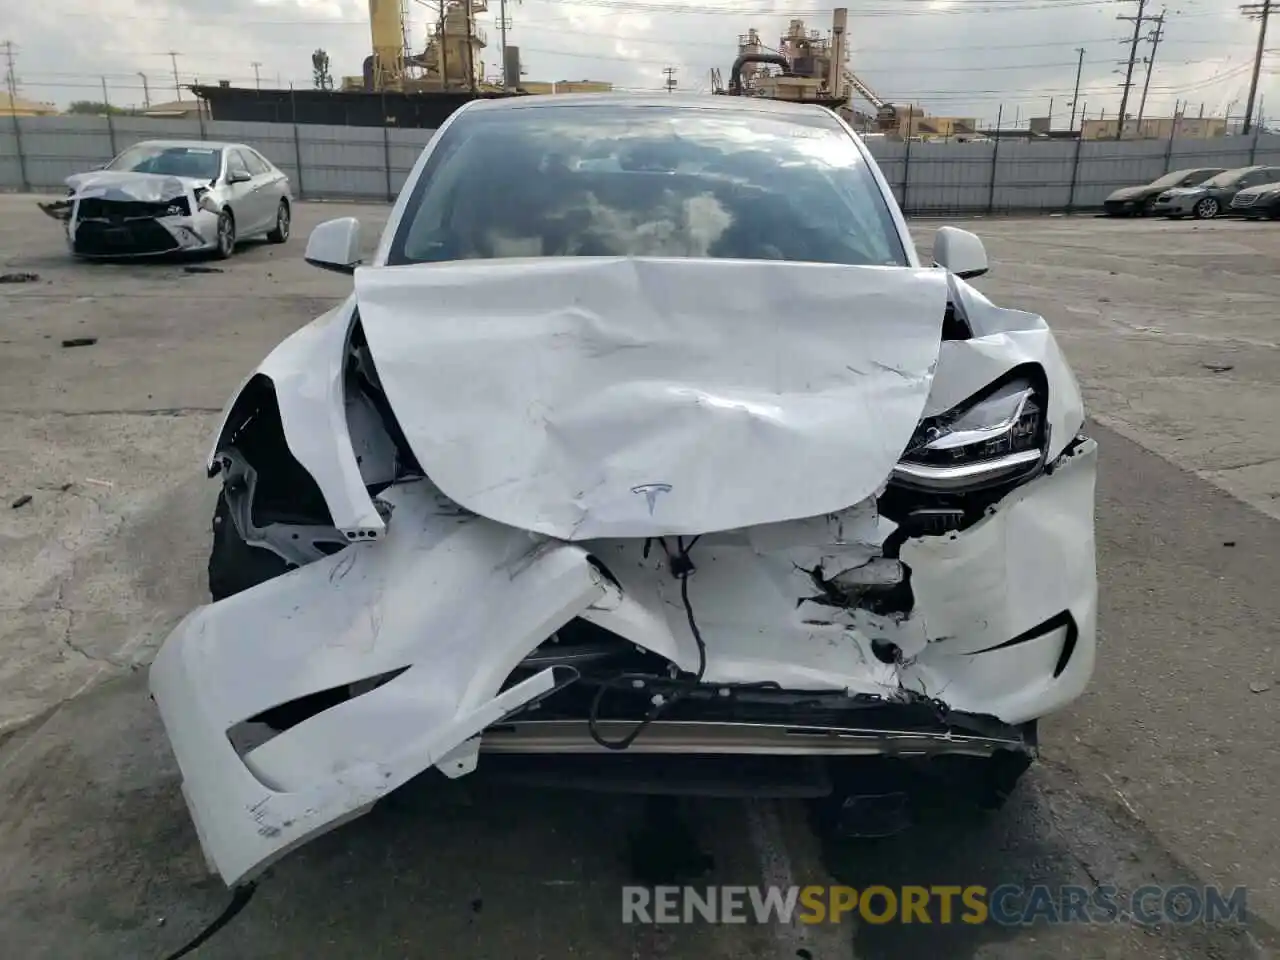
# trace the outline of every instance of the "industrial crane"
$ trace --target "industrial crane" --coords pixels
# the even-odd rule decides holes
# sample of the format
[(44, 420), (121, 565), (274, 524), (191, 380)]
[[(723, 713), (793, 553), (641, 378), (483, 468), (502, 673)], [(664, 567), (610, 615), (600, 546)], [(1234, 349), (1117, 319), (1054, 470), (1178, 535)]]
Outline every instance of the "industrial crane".
[(864, 99), (876, 109), (877, 123), (881, 129), (893, 129), (897, 123), (897, 110), (892, 104), (885, 101), (881, 98), (866, 84), (853, 73), (847, 69), (842, 72), (846, 83)]
[[(838, 8), (834, 10), (831, 36), (829, 40), (815, 31), (805, 31), (802, 20), (792, 20), (787, 33), (781, 39), (778, 52), (766, 52), (755, 29), (739, 37), (739, 55), (732, 66), (727, 90), (717, 69), (710, 71), (713, 93), (819, 103), (828, 107), (853, 109), (852, 100), (854, 91), (875, 108), (877, 128), (885, 131), (897, 129), (899, 121), (897, 108), (882, 98), (855, 74), (844, 66), (846, 55), (845, 38), (848, 9)], [(779, 66), (782, 73), (771, 75), (758, 68), (744, 69), (754, 64)]]
[(404, 53), (406, 46), (404, 31), (405, 18), (400, 0), (368, 0), (372, 44), (371, 73), (372, 86), (374, 90), (396, 91), (403, 88), (405, 69)]
[(476, 90), (480, 87), (479, 74), (484, 70), (477, 54), (487, 45), (484, 33), (475, 25), (475, 16), (488, 10), (487, 0), (443, 0), (440, 18), (422, 53), (406, 55), (411, 46), (407, 37), (405, 0), (368, 0), (373, 55), (366, 57), (363, 86), (374, 91), (414, 91), (444, 89)]

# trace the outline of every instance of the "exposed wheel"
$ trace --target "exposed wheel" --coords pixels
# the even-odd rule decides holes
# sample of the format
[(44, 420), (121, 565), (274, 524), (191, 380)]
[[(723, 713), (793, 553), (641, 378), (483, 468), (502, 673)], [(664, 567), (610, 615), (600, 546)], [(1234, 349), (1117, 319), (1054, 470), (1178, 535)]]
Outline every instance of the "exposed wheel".
[(1148, 198), (1142, 202), (1138, 210), (1138, 215), (1144, 217), (1152, 216), (1155, 198)]
[(289, 238), (291, 226), (291, 212), (288, 202), (282, 199), (278, 207), (275, 228), (267, 234), (267, 240), (272, 243), (280, 244), (286, 242)]
[(236, 231), (234, 218), (229, 210), (225, 210), (220, 213), (217, 226), (217, 245), (214, 253), (215, 259), (226, 260), (233, 254), (236, 241)]
[(1218, 216), (1221, 208), (1218, 200), (1212, 197), (1205, 197), (1196, 203), (1193, 209), (1193, 214), (1196, 219), (1212, 219)]
[(214, 601), (224, 599), (287, 572), (289, 567), (285, 560), (273, 552), (246, 544), (240, 535), (232, 518), (224, 492), (220, 491), (212, 520), (212, 545), (208, 561), (208, 578), (210, 593)]

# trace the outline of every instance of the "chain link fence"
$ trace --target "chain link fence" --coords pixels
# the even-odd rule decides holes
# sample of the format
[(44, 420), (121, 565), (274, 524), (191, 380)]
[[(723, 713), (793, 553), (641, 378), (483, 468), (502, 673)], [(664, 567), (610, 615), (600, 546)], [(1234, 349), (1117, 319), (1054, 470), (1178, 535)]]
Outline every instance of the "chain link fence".
[[(1096, 210), (1114, 189), (1149, 182), (1170, 170), (1193, 167), (1232, 168), (1255, 164), (1280, 164), (1280, 136), (1256, 130), (1248, 136), (1158, 141), (996, 140), (985, 142), (898, 142), (875, 138), (867, 141), (903, 209), (910, 215), (957, 215)], [(296, 194), (303, 199), (393, 200), (433, 130), (414, 129), (107, 116), (0, 117), (0, 190), (62, 191), (64, 178), (104, 163), (134, 143), (148, 139), (225, 140), (252, 144), (289, 176)]]

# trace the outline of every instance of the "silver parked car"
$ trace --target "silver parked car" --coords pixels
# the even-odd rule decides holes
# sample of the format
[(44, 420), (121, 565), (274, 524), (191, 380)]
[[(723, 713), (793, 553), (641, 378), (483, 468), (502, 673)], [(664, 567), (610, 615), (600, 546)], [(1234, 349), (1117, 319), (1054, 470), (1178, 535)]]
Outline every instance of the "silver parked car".
[(1175, 219), (1189, 215), (1199, 219), (1212, 219), (1227, 211), (1238, 193), (1250, 187), (1280, 181), (1280, 167), (1255, 165), (1225, 171), (1193, 187), (1169, 189), (1160, 194), (1153, 207), (1153, 213)]
[(135, 257), (177, 252), (209, 252), (221, 259), (231, 256), (238, 241), (262, 236), (274, 243), (285, 243), (290, 233), (292, 198), (288, 178), (257, 151), (243, 144), (194, 141), (143, 141), (129, 148), (100, 169), (67, 177), (68, 195), (64, 200), (39, 205), (50, 216), (66, 222), (68, 242), (73, 255), (88, 257)]

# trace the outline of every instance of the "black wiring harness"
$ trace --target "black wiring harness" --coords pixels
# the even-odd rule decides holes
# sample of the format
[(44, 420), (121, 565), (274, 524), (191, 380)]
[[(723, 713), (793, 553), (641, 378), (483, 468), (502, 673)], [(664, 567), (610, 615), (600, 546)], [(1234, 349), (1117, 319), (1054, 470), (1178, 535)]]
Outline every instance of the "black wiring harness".
[[(616, 751), (627, 750), (647, 726), (660, 717), (666, 710), (700, 685), (704, 677), (707, 663), (706, 647), (700, 632), (689, 596), (689, 578), (695, 569), (689, 554), (700, 538), (695, 535), (686, 545), (683, 537), (676, 537), (677, 550), (673, 553), (663, 537), (656, 539), (666, 555), (670, 573), (680, 581), (680, 594), (690, 629), (698, 648), (699, 662), (697, 672), (669, 695), (654, 694), (649, 708), (644, 717), (621, 739), (612, 741), (605, 739), (599, 730), (599, 708), (611, 684), (601, 683), (592, 700), (588, 717), (588, 731), (593, 740), (602, 747)], [(614, 683), (630, 683), (639, 686), (662, 678), (650, 673), (623, 672), (615, 678)], [(648, 554), (650, 542), (646, 541), (644, 553)]]

